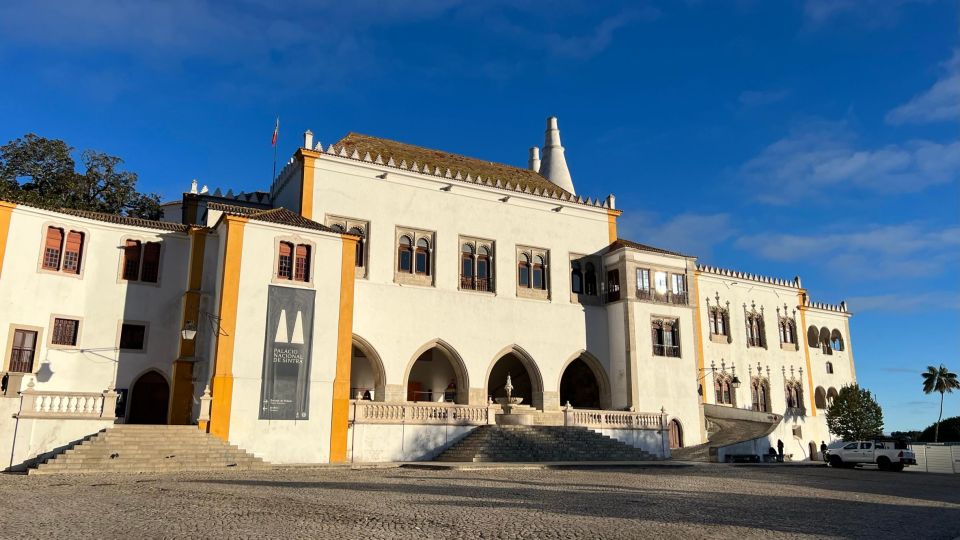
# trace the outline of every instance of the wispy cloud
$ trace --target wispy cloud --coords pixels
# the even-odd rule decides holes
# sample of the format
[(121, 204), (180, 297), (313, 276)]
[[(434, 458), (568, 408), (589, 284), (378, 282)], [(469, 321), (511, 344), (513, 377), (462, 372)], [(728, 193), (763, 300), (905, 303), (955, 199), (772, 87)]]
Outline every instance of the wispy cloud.
[[(804, 235), (774, 233), (770, 232), (744, 236), (737, 239), (734, 245), (766, 259), (785, 262), (808, 261), (814, 260), (832, 272), (848, 277), (862, 279), (877, 279), (895, 276), (903, 278), (940, 275), (960, 262), (960, 227), (936, 228), (914, 223), (868, 227), (861, 230)], [(872, 307), (879, 306), (875, 297)], [(869, 309), (871, 300), (867, 297), (866, 302)]]
[(805, 123), (794, 129), (785, 137), (769, 145), (740, 168), (740, 174), (760, 201), (771, 204), (789, 204), (798, 200), (815, 201), (827, 200), (840, 191), (854, 190), (863, 192), (898, 193), (919, 191), (933, 185), (948, 183), (960, 176), (960, 141), (942, 143), (924, 140), (917, 140), (871, 148), (858, 144), (855, 135), (844, 122), (831, 122), (819, 120)]
[(895, 293), (866, 296), (855, 296), (847, 299), (847, 304), (852, 311), (859, 313), (871, 311), (905, 313), (910, 312), (917, 312), (933, 310), (955, 310), (960, 309), (960, 294), (954, 291), (931, 291), (929, 292)]
[(619, 235), (624, 238), (701, 258), (709, 258), (716, 246), (734, 237), (736, 231), (730, 215), (725, 213), (702, 214), (692, 213), (684, 213), (665, 219), (655, 213), (641, 212), (626, 212), (619, 223)]
[(789, 90), (751, 90), (741, 92), (738, 98), (739, 105), (746, 107), (756, 107), (774, 104), (782, 101), (789, 96)]
[(803, 8), (805, 16), (812, 24), (819, 25), (838, 18), (850, 18), (870, 27), (893, 25), (899, 21), (901, 11), (906, 5), (920, 3), (929, 3), (930, 0), (805, 0)]
[(888, 112), (885, 118), (889, 124), (923, 123), (960, 120), (960, 49), (955, 49), (951, 58), (942, 65), (943, 72), (940, 77), (931, 88)]

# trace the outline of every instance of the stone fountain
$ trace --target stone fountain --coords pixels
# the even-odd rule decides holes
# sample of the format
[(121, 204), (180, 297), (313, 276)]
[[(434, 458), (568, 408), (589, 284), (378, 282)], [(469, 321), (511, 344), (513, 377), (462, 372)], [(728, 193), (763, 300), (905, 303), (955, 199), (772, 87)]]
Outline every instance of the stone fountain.
[(504, 389), (506, 393), (506, 398), (497, 398), (496, 401), (502, 408), (502, 413), (496, 415), (495, 421), (499, 425), (534, 425), (534, 410), (524, 409), (515, 412), (515, 407), (524, 401), (522, 397), (512, 397), (513, 386), (510, 375), (508, 373)]

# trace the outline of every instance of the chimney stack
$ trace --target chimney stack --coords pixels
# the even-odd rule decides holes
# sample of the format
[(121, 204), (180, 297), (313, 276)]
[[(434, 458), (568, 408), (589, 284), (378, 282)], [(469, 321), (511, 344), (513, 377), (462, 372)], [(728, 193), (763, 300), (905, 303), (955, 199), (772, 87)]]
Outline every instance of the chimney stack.
[(531, 147), (529, 150), (528, 168), (535, 172), (539, 172), (541, 165), (540, 153), (538, 147)]
[(548, 117), (542, 160), (539, 172), (543, 177), (571, 194), (575, 194), (571, 176), (564, 157), (564, 149), (562, 145), (556, 117)]
[(303, 147), (309, 149), (313, 149), (313, 134), (311, 130), (307, 130), (304, 134), (304, 143)]

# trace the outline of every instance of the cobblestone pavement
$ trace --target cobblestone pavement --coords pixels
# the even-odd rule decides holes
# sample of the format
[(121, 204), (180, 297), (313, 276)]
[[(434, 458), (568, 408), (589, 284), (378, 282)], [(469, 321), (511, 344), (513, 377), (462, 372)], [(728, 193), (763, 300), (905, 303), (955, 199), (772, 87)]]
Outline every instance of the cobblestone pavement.
[(721, 465), (702, 465), (689, 467), (558, 470), (429, 471), (406, 469), (288, 469), (166, 475), (0, 476), (0, 538), (56, 537), (147, 538), (226, 537), (233, 538), (620, 538), (789, 537), (954, 538), (960, 535), (960, 476), (878, 472), (874, 470), (838, 470), (822, 467), (745, 467)]

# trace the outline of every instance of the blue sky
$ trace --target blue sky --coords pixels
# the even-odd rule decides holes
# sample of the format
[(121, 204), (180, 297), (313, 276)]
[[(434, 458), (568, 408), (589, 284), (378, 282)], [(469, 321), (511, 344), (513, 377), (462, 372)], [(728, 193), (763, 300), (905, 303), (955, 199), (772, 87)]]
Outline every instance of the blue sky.
[[(780, 277), (800, 275), (815, 299), (835, 303), (846, 298), (853, 311), (853, 346), (860, 382), (880, 396), (889, 429), (923, 428), (936, 419), (938, 398), (921, 394), (919, 370), (942, 362), (960, 371), (960, 186), (960, 54), (956, 2), (893, 0), (700, 1), (644, 3), (426, 0), (283, 3), (261, 0), (220, 3), (189, 0), (135, 3), (116, 0), (79, 0), (71, 2), (3, 2), (0, 12), (0, 143), (30, 132), (118, 155), (141, 177), (141, 188), (175, 199), (191, 180), (238, 191), (267, 188), (272, 167), (270, 140), (275, 116), (281, 117), (280, 156), (289, 158), (307, 127), (327, 145), (351, 130), (523, 166), (528, 146), (542, 144), (545, 116), (558, 115), (577, 192), (593, 196), (618, 195), (622, 236), (699, 255), (702, 262)], [(944, 416), (960, 415), (960, 393), (946, 401)]]

